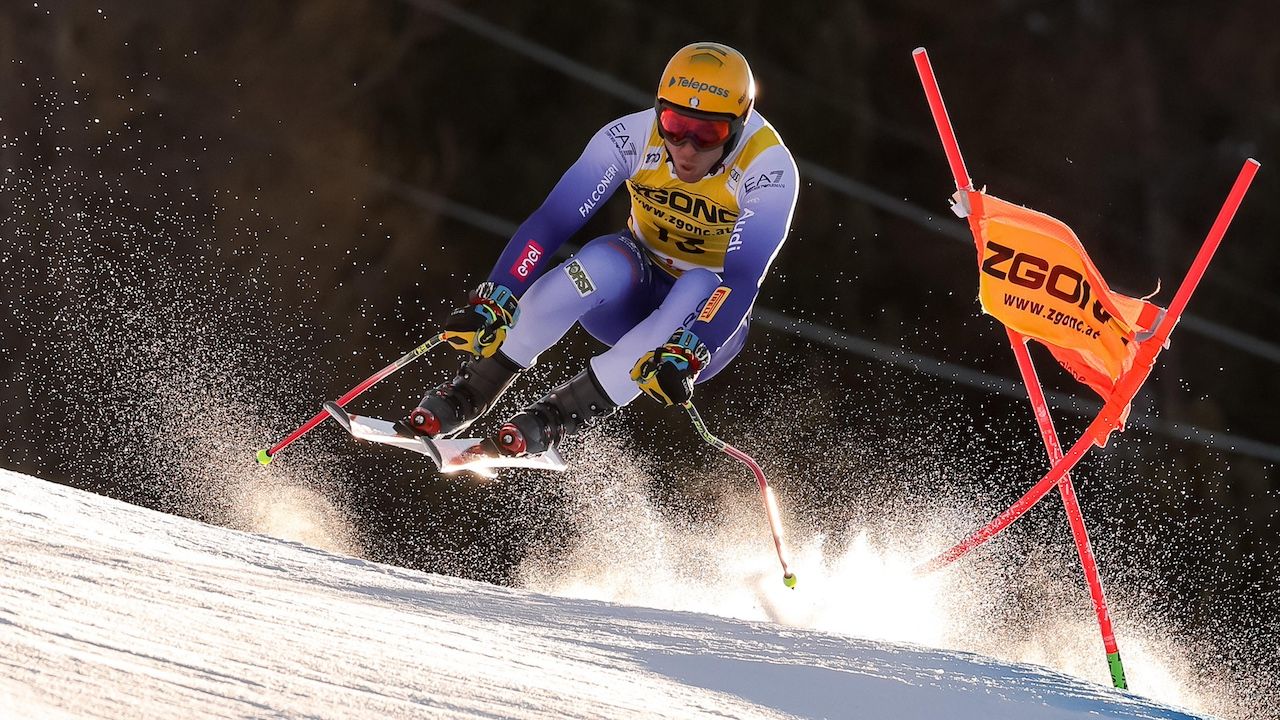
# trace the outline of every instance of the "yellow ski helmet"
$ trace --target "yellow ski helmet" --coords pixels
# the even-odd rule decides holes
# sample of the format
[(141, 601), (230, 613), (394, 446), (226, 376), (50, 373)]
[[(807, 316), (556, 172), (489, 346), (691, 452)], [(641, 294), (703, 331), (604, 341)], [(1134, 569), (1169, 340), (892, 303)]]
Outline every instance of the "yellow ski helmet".
[(712, 120), (721, 119), (729, 121), (729, 133), (724, 142), (726, 153), (733, 147), (753, 106), (755, 97), (755, 84), (749, 64), (742, 54), (729, 46), (712, 42), (697, 42), (680, 49), (670, 60), (661, 76), (656, 96), (655, 108), (660, 117), (659, 128), (662, 129), (661, 114), (665, 106), (685, 116)]

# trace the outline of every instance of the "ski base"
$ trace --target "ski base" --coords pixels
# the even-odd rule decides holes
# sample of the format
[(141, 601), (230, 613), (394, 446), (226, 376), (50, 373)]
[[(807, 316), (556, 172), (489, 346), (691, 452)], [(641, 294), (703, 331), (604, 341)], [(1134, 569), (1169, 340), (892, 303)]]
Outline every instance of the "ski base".
[(501, 454), (490, 440), (478, 438), (430, 439), (417, 435), (404, 435), (397, 431), (394, 423), (382, 419), (351, 414), (332, 401), (324, 402), (324, 410), (355, 438), (402, 448), (430, 457), (442, 473), (471, 472), (493, 478), (499, 468), (529, 468), (563, 472), (568, 466), (554, 448), (542, 454), (514, 457)]

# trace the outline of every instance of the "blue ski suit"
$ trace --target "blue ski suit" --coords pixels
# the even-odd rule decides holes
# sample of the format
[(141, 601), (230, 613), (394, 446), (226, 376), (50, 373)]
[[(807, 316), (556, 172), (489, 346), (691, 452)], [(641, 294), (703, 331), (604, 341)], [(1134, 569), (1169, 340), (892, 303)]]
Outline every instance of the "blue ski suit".
[[(723, 369), (744, 346), (752, 307), (767, 271), (787, 236), (796, 200), (799, 180), (795, 162), (773, 127), (753, 109), (734, 148), (707, 176), (694, 183), (683, 182), (674, 173), (657, 128), (655, 110), (649, 109), (616, 119), (598, 131), (539, 208), (515, 232), (488, 279), (511, 290), (520, 300), (520, 313), (500, 351), (523, 368), (533, 366), (539, 354), (559, 340), (577, 322), (610, 348), (590, 360), (592, 371), (611, 400), (622, 406), (640, 394), (629, 372), (641, 356), (664, 343), (677, 328), (692, 330), (711, 352), (711, 361), (697, 379), (705, 382)], [(570, 259), (551, 268), (552, 255), (625, 183), (632, 207), (626, 229), (591, 240)]]

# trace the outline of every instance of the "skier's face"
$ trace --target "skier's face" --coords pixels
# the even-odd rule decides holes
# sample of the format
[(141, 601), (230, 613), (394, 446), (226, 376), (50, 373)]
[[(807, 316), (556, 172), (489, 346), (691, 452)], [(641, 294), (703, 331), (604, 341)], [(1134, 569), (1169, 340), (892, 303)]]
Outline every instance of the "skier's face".
[(680, 145), (676, 145), (664, 140), (666, 148), (671, 158), (674, 172), (681, 181), (692, 183), (700, 180), (707, 175), (723, 153), (723, 148), (718, 147), (707, 150), (698, 150), (692, 142), (686, 142)]

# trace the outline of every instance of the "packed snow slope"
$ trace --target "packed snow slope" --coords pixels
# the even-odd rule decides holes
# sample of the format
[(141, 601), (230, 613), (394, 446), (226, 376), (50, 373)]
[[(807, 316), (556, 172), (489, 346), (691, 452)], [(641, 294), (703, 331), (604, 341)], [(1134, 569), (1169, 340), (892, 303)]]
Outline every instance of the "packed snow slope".
[(559, 598), (417, 572), (336, 555), (282, 540), (205, 525), (6, 471), (0, 471), (0, 718), (117, 717), (182, 718), (246, 717), (721, 718), (1190, 718), (1192, 714), (1039, 667), (1002, 663), (989, 658), (716, 617)]

